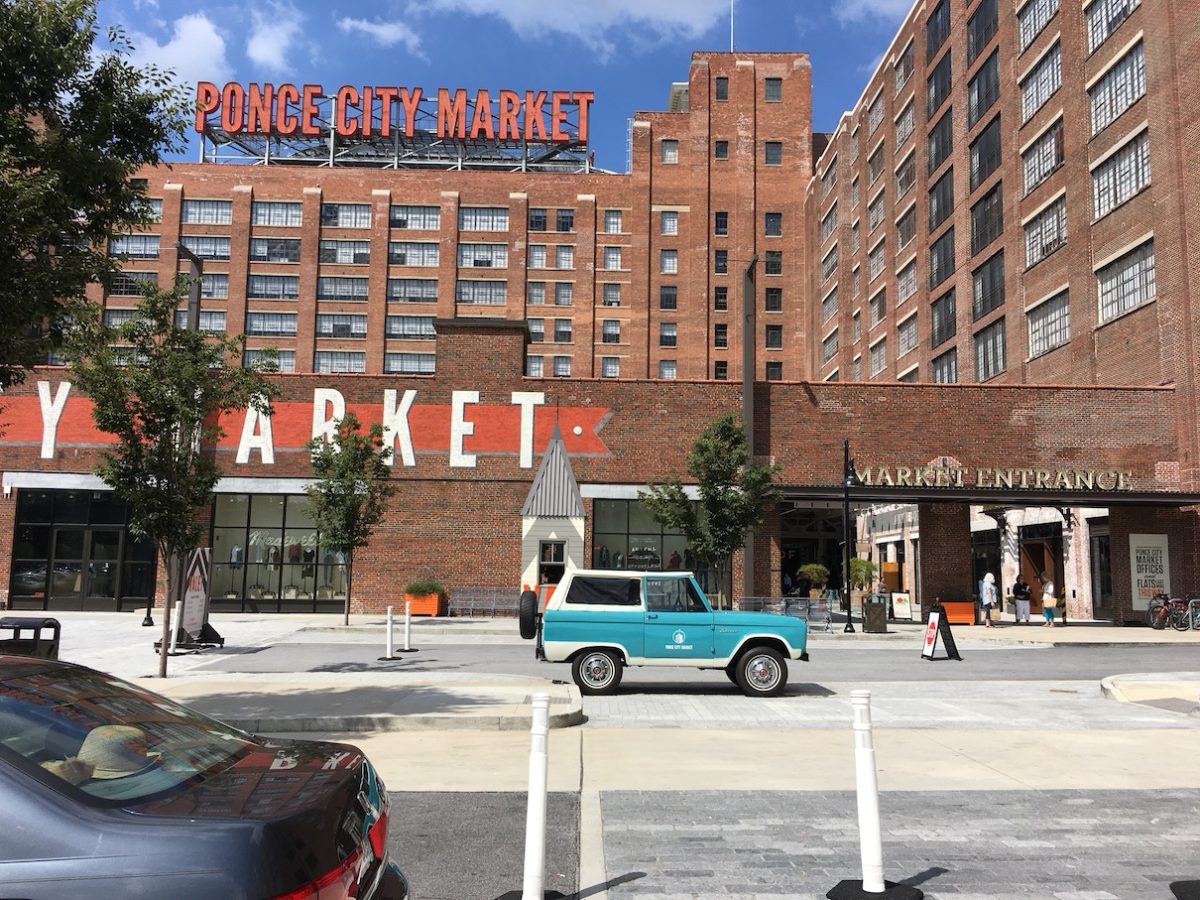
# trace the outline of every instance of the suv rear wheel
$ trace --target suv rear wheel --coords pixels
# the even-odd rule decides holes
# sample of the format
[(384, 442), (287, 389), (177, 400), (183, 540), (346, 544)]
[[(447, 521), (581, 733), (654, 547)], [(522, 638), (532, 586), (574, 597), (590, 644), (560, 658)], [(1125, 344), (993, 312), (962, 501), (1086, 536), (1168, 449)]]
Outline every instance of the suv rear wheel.
[(534, 638), (537, 632), (538, 600), (535, 591), (526, 591), (521, 594), (519, 601), (518, 618), (520, 638), (528, 640)]
[(615, 692), (620, 683), (622, 675), (622, 663), (614, 652), (606, 650), (595, 649), (582, 652), (575, 657), (572, 666), (573, 679), (583, 695), (608, 695)]
[(778, 696), (786, 687), (788, 672), (786, 663), (779, 652), (769, 647), (756, 647), (748, 650), (739, 658), (736, 669), (737, 683), (746, 696), (761, 697)]

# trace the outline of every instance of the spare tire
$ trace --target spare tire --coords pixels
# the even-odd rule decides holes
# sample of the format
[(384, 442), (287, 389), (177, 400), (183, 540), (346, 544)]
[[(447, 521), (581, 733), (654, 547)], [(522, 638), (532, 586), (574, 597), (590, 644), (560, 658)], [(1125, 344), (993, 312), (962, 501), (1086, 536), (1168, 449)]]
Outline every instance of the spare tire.
[(529, 590), (522, 593), (520, 597), (518, 615), (520, 638), (525, 639), (531, 639), (535, 637), (537, 632), (538, 598), (534, 591)]

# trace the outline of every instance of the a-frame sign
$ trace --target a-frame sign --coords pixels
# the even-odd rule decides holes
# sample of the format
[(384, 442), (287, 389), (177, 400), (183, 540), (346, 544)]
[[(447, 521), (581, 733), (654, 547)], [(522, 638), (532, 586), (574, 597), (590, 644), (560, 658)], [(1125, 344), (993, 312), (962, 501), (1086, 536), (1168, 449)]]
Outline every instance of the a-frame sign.
[[(962, 660), (957, 648), (945, 610), (939, 603), (930, 608), (921, 655), (923, 659), (933, 661), (947, 659)], [(943, 649), (946, 655), (942, 656), (936, 655), (939, 638)]]

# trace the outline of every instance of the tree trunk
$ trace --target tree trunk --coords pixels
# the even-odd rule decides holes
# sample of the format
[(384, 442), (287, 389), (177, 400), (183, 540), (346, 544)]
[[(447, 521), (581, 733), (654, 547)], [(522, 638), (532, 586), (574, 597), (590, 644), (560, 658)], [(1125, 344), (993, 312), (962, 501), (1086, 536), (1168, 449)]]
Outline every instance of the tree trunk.
[(175, 603), (181, 595), (182, 566), (177, 552), (172, 549), (165, 549), (164, 556), (166, 557), (168, 573), (167, 582), (167, 595), (162, 620), (162, 630), (159, 656), (158, 677), (167, 678), (168, 656), (168, 651), (170, 643), (171, 628), (176, 627), (172, 621), (172, 614)]
[(352, 591), (353, 567), (353, 554), (347, 554), (346, 560), (347, 572), (346, 570), (347, 582), (347, 586), (344, 613), (344, 625), (349, 626), (349, 620)]

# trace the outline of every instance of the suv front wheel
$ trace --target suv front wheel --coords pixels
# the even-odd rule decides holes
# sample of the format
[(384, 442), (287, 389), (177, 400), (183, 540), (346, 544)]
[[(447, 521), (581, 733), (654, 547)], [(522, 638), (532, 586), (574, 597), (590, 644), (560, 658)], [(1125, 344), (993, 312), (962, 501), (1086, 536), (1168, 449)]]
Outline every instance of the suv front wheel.
[(768, 647), (755, 647), (745, 652), (738, 660), (736, 670), (736, 682), (746, 696), (761, 697), (768, 697), (780, 695), (786, 686), (788, 675), (787, 665), (780, 652)]
[(573, 680), (583, 695), (608, 695), (615, 692), (620, 683), (622, 675), (622, 663), (614, 652), (606, 650), (595, 649), (582, 652), (575, 657), (572, 666)]

